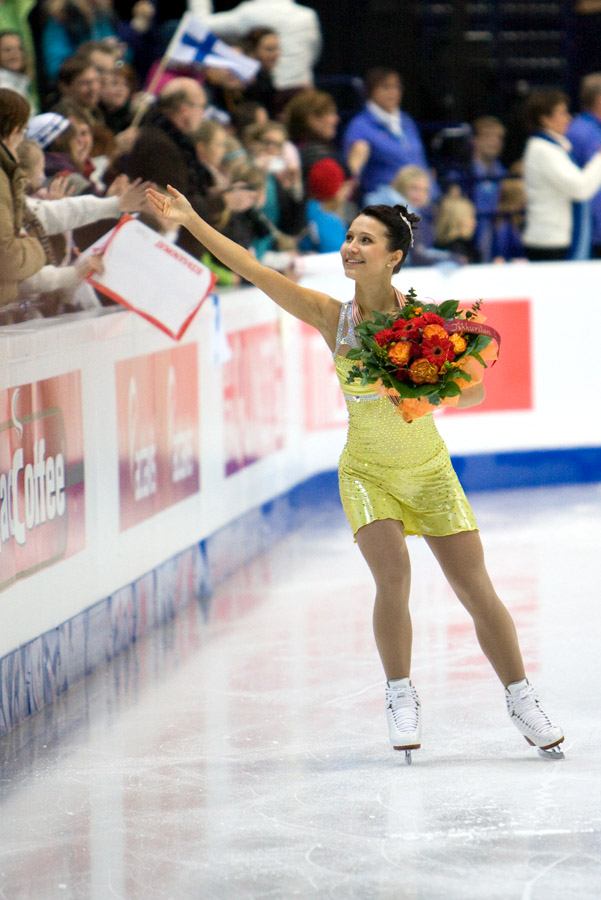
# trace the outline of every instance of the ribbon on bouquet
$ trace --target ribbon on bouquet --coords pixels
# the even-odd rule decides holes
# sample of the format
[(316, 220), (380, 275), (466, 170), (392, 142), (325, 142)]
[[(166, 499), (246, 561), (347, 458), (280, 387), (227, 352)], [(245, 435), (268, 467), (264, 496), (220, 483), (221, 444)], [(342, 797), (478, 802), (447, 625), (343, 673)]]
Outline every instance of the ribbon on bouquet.
[[(467, 319), (455, 319), (443, 321), (442, 326), (448, 334), (463, 332), (487, 336), (492, 338), (497, 344), (498, 349), (500, 350), (501, 338), (499, 333), (494, 329), (489, 326)], [(491, 367), (495, 364), (496, 359), (491, 363)]]

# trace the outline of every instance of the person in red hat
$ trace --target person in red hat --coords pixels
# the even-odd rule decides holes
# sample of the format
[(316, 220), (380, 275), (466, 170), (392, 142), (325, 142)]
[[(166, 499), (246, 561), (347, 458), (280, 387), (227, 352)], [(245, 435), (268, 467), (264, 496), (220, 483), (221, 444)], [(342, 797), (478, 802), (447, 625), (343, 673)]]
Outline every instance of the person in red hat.
[(301, 250), (321, 253), (337, 252), (344, 241), (348, 222), (344, 214), (345, 208), (355, 187), (355, 181), (349, 178), (340, 164), (332, 158), (325, 158), (313, 164), (307, 176), (307, 189), (308, 201), (306, 207), (306, 215), (308, 226), (308, 233), (301, 244)]

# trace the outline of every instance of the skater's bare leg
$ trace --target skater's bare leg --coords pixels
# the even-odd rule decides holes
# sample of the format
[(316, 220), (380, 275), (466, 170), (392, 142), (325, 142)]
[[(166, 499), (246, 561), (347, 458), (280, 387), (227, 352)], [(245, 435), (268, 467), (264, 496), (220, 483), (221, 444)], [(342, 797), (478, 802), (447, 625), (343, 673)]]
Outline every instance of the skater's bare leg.
[(410, 675), (412, 640), (412, 626), (409, 611), (409, 597), (411, 578), (410, 562), (405, 540), (402, 523), (389, 519), (374, 522), (359, 529), (355, 536), (359, 547), (373, 575), (376, 585), (376, 595), (373, 617), (374, 635), (387, 680), (400, 679)]
[(481, 540), (478, 532), (472, 531), (441, 537), (426, 537), (427, 542), (455, 593), (473, 618), (478, 639), (481, 647), (504, 686), (525, 679), (525, 672), (514, 623), (508, 611), (497, 595), (486, 570)]

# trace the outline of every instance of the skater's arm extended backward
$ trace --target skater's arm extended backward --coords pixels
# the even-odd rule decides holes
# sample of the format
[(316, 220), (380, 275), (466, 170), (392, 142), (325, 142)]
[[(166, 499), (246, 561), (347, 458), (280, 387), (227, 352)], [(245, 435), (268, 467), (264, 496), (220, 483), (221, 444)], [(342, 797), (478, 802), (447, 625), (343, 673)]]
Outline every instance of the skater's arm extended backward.
[(183, 194), (168, 186), (168, 195), (152, 189), (147, 190), (147, 196), (154, 211), (163, 219), (183, 225), (205, 247), (227, 267), (264, 292), (279, 306), (297, 318), (315, 327), (322, 332), (328, 331), (328, 321), (332, 316), (332, 300), (327, 294), (301, 287), (285, 276), (263, 265), (248, 251), (213, 228), (195, 212)]

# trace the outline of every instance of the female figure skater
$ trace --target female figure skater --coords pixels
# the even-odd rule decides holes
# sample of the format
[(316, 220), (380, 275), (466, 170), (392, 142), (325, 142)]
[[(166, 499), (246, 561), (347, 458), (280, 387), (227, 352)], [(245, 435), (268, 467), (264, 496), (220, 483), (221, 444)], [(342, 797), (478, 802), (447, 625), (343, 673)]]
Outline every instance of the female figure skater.
[[(353, 220), (340, 250), (345, 274), (356, 283), (354, 300), (344, 304), (318, 291), (306, 289), (264, 265), (197, 216), (184, 196), (169, 187), (169, 197), (150, 189), (146, 192), (158, 216), (184, 226), (223, 263), (271, 297), (281, 308), (318, 329), (333, 353), (336, 370), (349, 408), (349, 434), (339, 465), (340, 492), (346, 516), (377, 586), (373, 620), (375, 639), (387, 679), (386, 692), (387, 719), (392, 748), (408, 752), (421, 746), (421, 710), (417, 692), (410, 680), (412, 629), (409, 611), (410, 563), (404, 535), (423, 535), (458, 598), (473, 617), (479, 643), (504, 686), (509, 716), (528, 742), (550, 755), (563, 756), (556, 748), (565, 739), (561, 728), (551, 722), (526, 678), (514, 623), (496, 594), (485, 568), (483, 551), (473, 514), (430, 414), (406, 424), (388, 398), (379, 396), (372, 387), (346, 383), (352, 361), (345, 358), (350, 348), (358, 345), (353, 323), (373, 317), (373, 312), (393, 313), (405, 300), (391, 285), (391, 276), (400, 269), (412, 242), (414, 224), (420, 219), (402, 206), (368, 206)], [(465, 407), (480, 403), (484, 395), (481, 384), (463, 391), (458, 404)]]

